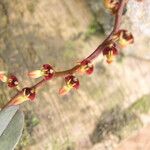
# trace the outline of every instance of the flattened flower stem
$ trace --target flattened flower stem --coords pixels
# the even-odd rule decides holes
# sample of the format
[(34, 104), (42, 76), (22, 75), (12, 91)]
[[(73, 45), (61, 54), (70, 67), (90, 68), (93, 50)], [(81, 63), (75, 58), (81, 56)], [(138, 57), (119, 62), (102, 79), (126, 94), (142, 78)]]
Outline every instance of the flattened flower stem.
[[(129, 0), (121, 0), (119, 6), (119, 8), (115, 16), (115, 20), (114, 27), (112, 31), (100, 45), (86, 58), (81, 62), (84, 62), (86, 60), (91, 61), (91, 62), (100, 55), (103, 50), (104, 49), (106, 44), (110, 41), (111, 38), (119, 29), (121, 22), (123, 11), (128, 1)], [(68, 70), (57, 72), (55, 72), (54, 77), (55, 78), (65, 76), (69, 74), (72, 74), (76, 72), (80, 67), (80, 65), (77, 65), (72, 68)], [(46, 80), (42, 79), (42, 80), (31, 87), (29, 88), (34, 88), (35, 90), (39, 88), (47, 82)], [(13, 103), (13, 101), (17, 96), (21, 94), (22, 91), (19, 91), (14, 97), (10, 99), (10, 100), (3, 108), (7, 107), (12, 101)]]

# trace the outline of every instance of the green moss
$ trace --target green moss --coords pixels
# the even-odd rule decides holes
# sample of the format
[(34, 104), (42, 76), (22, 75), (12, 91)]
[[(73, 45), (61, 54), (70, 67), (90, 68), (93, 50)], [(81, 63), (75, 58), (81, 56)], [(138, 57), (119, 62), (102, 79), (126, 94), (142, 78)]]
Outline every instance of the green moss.
[(142, 125), (141, 121), (140, 120), (134, 113), (130, 112), (127, 111), (129, 110), (121, 110), (118, 106), (110, 110), (103, 112), (93, 132), (90, 137), (92, 143), (95, 144), (99, 142), (101, 142), (105, 139), (106, 139), (109, 134), (112, 134), (116, 136), (120, 139), (122, 139), (130, 134), (134, 131), (139, 129)]
[(63, 143), (62, 144), (59, 140), (56, 140), (52, 141), (52, 150), (75, 150), (75, 143), (69, 140), (67, 140)]
[(150, 111), (150, 95), (146, 95), (144, 96), (139, 99), (132, 105), (131, 106), (129, 109), (131, 111), (138, 113), (149, 113)]
[(93, 20), (90, 24), (85, 34), (86, 39), (90, 37), (92, 35), (97, 35), (104, 34), (104, 29), (102, 25), (95, 19), (97, 18), (93, 19)]
[(34, 5), (31, 3), (27, 5), (28, 12), (29, 11), (32, 15), (34, 13), (35, 9)]
[(33, 14), (35, 11), (35, 9), (38, 3), (38, 0), (34, 0), (32, 1), (27, 4), (27, 8), (30, 13)]
[(38, 125), (39, 124), (39, 120), (38, 119), (33, 112), (29, 111), (27, 112), (25, 112), (25, 123), (24, 127), (23, 134), (19, 143), (17, 146), (18, 147), (14, 150), (25, 150), (27, 147), (28, 146), (34, 142), (34, 140), (33, 140), (31, 135), (32, 135), (34, 127)]
[(140, 119), (135, 115), (131, 114), (132, 116), (132, 118), (127, 122), (125, 126), (121, 126), (123, 127), (119, 129), (121, 130), (117, 130), (119, 131), (115, 133), (116, 135), (122, 139), (123, 139), (128, 136), (135, 131), (136, 131), (142, 127), (143, 125)]
[(29, 145), (31, 141), (29, 140), (31, 139), (30, 135), (27, 130), (27, 129), (25, 125), (21, 139), (19, 142), (19, 143), (15, 149), (16, 150), (22, 150), (28, 146)]

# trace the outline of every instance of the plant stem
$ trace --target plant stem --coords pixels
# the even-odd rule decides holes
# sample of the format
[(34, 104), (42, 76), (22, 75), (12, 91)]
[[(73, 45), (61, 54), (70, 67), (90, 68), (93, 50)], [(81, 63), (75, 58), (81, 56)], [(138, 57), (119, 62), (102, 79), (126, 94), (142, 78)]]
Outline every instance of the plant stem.
[[(111, 39), (112, 35), (118, 31), (120, 27), (121, 23), (122, 15), (125, 7), (128, 1), (129, 0), (121, 0), (120, 3), (119, 9), (118, 10), (115, 16), (115, 20), (114, 27), (112, 31), (106, 38), (88, 57), (81, 61), (82, 62), (86, 60), (91, 61), (92, 61), (100, 55), (103, 49), (107, 43)], [(57, 72), (56, 71), (54, 76), (55, 78), (60, 77), (66, 76), (66, 75), (75, 73), (76, 71), (80, 66), (80, 64), (77, 65), (72, 68), (68, 70)], [(39, 89), (43, 85), (45, 85), (47, 81), (43, 79), (34, 85), (29, 88), (34, 88), (35, 90)], [(18, 92), (14, 97), (10, 99), (10, 101), (3, 106), (2, 109), (8, 106), (10, 106), (11, 102), (13, 102), (16, 97), (22, 93), (22, 89), (21, 91), (18, 91)]]

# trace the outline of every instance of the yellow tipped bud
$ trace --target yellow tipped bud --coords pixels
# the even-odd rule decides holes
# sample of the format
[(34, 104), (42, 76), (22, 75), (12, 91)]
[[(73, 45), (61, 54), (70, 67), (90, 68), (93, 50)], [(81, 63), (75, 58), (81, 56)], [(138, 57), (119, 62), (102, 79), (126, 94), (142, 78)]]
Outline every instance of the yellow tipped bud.
[(117, 11), (119, 7), (119, 1), (117, 0), (103, 0), (104, 2), (104, 6), (113, 14), (115, 14)]
[(3, 82), (7, 82), (7, 76), (5, 74), (7, 73), (4, 71), (0, 71), (0, 80)]
[(43, 72), (40, 70), (34, 70), (36, 71), (29, 72), (28, 75), (29, 77), (34, 78), (38, 78), (42, 76), (43, 76)]
[(73, 87), (68, 85), (67, 85), (63, 87), (59, 90), (59, 94), (62, 95), (62, 96), (67, 94)]
[(106, 59), (107, 63), (109, 63), (109, 64), (113, 62), (114, 58), (114, 56), (113, 51), (109, 51), (107, 55), (106, 54), (107, 61)]
[(10, 102), (8, 105), (8, 106), (12, 106), (21, 104), (29, 99), (27, 97), (23, 95), (20, 95), (18, 96), (14, 99), (11, 101)]

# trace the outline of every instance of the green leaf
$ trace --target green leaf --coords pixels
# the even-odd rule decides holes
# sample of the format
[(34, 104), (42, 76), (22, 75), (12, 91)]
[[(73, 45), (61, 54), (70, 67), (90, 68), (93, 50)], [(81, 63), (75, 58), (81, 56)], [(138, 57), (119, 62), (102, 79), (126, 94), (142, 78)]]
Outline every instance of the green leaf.
[(24, 120), (24, 116), (22, 112), (22, 111), (19, 110), (19, 106), (13, 106), (6, 108), (1, 111), (0, 112), (0, 149), (3, 150), (13, 150), (18, 142), (21, 136), (23, 128)]

